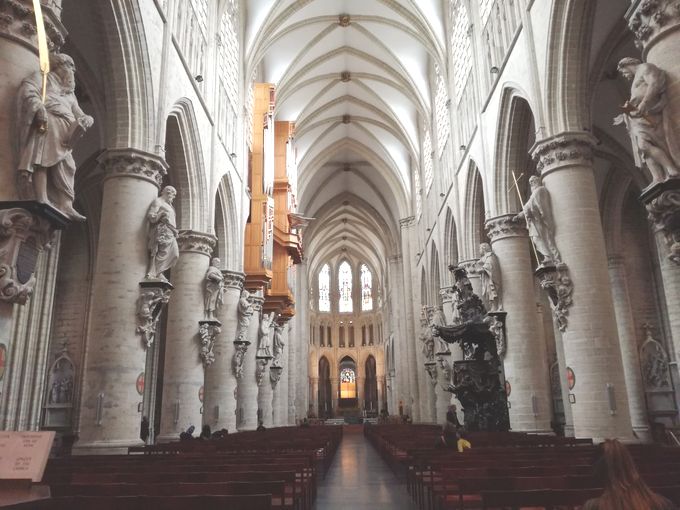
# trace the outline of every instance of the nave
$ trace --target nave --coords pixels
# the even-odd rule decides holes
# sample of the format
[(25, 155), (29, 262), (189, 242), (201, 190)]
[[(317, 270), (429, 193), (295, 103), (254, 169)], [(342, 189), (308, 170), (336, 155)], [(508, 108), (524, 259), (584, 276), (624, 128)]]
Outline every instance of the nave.
[(349, 425), (344, 428), (343, 439), (339, 447), (334, 460), (324, 480), (320, 483), (315, 510), (340, 510), (348, 508), (355, 510), (415, 510), (416, 506), (409, 499), (405, 484), (397, 479), (388, 465), (383, 461), (364, 435), (362, 427)]

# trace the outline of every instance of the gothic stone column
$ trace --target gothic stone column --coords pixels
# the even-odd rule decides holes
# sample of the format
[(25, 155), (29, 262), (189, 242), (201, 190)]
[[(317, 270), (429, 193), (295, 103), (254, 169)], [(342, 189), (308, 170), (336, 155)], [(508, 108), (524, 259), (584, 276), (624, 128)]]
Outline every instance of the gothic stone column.
[(180, 253), (177, 263), (171, 272), (174, 289), (171, 301), (168, 306), (167, 324), (165, 342), (161, 422), (159, 441), (170, 441), (177, 440), (181, 432), (193, 424), (198, 430), (202, 422), (201, 410), (202, 404), (199, 398), (199, 393), (204, 383), (204, 373), (202, 360), (200, 354), (200, 339), (198, 335), (198, 321), (204, 317), (204, 278), (216, 240), (213, 235), (186, 230), (181, 231), (177, 239)]
[(550, 194), (555, 226), (555, 240), (563, 261), (568, 267), (573, 289), (567, 322), (563, 335), (566, 364), (573, 369), (576, 383), (571, 392), (576, 401), (571, 404), (575, 437), (591, 437), (597, 439), (612, 437), (632, 439), (632, 431), (620, 348), (608, 272), (606, 253), (593, 171), (592, 136), (586, 133), (563, 133), (537, 143), (532, 151), (544, 183)]
[(312, 410), (315, 416), (319, 418), (319, 410), (318, 405), (319, 397), (318, 399), (319, 387), (319, 382), (318, 377), (310, 377), (311, 389), (311, 394), (309, 398), (312, 405)]
[(252, 293), (250, 299), (253, 305), (253, 314), (250, 319), (247, 336), (250, 344), (244, 356), (242, 377), (237, 381), (237, 415), (239, 419), (237, 423), (239, 431), (255, 430), (257, 426), (258, 394), (258, 388), (256, 380), (256, 356), (259, 327), (262, 314), (262, 306), (264, 302), (261, 291), (256, 295)]
[(527, 228), (512, 222), (513, 215), (505, 215), (487, 220), (486, 227), (493, 251), (497, 256), (501, 270), (503, 307), (506, 312), (506, 356), (500, 355), (504, 365), (505, 378), (511, 386), (509, 417), (512, 430), (543, 433), (550, 432), (551, 410), (550, 390), (546, 348), (543, 330), (539, 322), (534, 294), (534, 278), (531, 261), (532, 254)]
[[(225, 428), (230, 432), (237, 430), (237, 380), (234, 368), (235, 341), (237, 334), (238, 318), (237, 311), (238, 303), (245, 279), (245, 275), (239, 272), (222, 270), (224, 288), (223, 303), (216, 313), (216, 318), (221, 323), (220, 332), (216, 337), (213, 348), (214, 362), (205, 365), (205, 390), (203, 423), (209, 425), (213, 431)], [(251, 351), (253, 346), (246, 346)]]
[(114, 149), (105, 152), (97, 158), (106, 173), (103, 188), (100, 234), (93, 279), (87, 354), (84, 371), (78, 435), (75, 451), (82, 453), (123, 450), (130, 446), (141, 444), (139, 433), (141, 416), (138, 411), (137, 379), (144, 370), (146, 353), (143, 341), (136, 331), (137, 306), (140, 292), (139, 283), (145, 276), (147, 265), (146, 215), (149, 205), (157, 197), (159, 185), (167, 167), (166, 163), (158, 156), (133, 149)]
[(630, 409), (632, 426), (636, 436), (643, 442), (652, 442), (647, 415), (638, 349), (638, 345), (635, 324), (629, 292), (624, 257), (614, 255), (609, 257), (609, 274), (611, 283), (624, 371)]
[[(630, 27), (636, 38), (636, 45), (641, 49), (644, 62), (657, 66), (665, 75), (665, 105), (663, 109), (665, 134), (669, 140), (674, 140), (676, 148), (680, 135), (680, 61), (677, 57), (680, 52), (680, 10), (676, 1), (670, 0), (634, 0), (626, 15)], [(675, 353), (675, 361), (680, 360), (680, 282), (680, 177), (657, 185), (643, 193), (641, 199), (647, 208), (657, 242), (669, 326)]]
[[(288, 323), (287, 336), (288, 360), (287, 365), (289, 368), (287, 372), (288, 395), (288, 399), (285, 403), (286, 421), (287, 425), (295, 425), (298, 412), (296, 408), (297, 395), (296, 380), (296, 376), (301, 377), (301, 371), (298, 366), (298, 355), (300, 351), (298, 344), (300, 340), (296, 337), (296, 333), (293, 320)], [(301, 411), (306, 414), (306, 408)]]

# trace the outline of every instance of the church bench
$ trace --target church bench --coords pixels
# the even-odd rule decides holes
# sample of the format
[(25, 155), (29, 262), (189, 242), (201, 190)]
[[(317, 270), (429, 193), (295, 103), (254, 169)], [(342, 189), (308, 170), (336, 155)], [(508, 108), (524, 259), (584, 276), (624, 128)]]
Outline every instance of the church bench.
[(154, 497), (150, 496), (116, 496), (112, 497), (94, 496), (84, 496), (60, 497), (3, 507), (3, 510), (197, 510), (271, 510), (271, 494), (259, 494), (257, 495), (219, 495), (179, 496), (175, 497), (169, 496)]
[(284, 481), (251, 481), (249, 482), (196, 483), (150, 484), (104, 484), (52, 486), (52, 493), (54, 497), (72, 496), (104, 496), (108, 497), (127, 496), (171, 496), (224, 495), (248, 495), (267, 494), (271, 495), (271, 504), (272, 508), (283, 510), (292, 510), (295, 506), (292, 494), (286, 494), (286, 485)]
[(518, 510), (522, 508), (539, 508), (547, 510), (570, 508), (577, 509), (589, 499), (597, 497), (602, 493), (602, 489), (569, 489), (565, 490), (547, 489), (535, 489), (531, 490), (502, 490), (482, 491), (481, 496), (481, 510)]

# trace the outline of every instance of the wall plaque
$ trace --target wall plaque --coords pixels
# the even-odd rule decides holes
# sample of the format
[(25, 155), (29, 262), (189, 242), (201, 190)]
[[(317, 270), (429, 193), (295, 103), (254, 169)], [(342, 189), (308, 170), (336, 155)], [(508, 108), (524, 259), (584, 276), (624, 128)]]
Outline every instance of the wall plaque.
[(31, 432), (17, 432), (1, 431), (0, 436), (0, 479), (29, 479), (35, 482), (41, 482), (55, 434), (55, 431)]

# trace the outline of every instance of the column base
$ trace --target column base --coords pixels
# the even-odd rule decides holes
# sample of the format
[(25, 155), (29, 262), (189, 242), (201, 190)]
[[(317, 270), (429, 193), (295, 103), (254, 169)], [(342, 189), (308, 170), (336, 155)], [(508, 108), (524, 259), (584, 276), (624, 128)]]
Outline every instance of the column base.
[(138, 437), (137, 439), (106, 441), (95, 441), (84, 443), (76, 443), (72, 449), (72, 455), (114, 455), (127, 454), (130, 447), (135, 447), (144, 446), (144, 444)]

